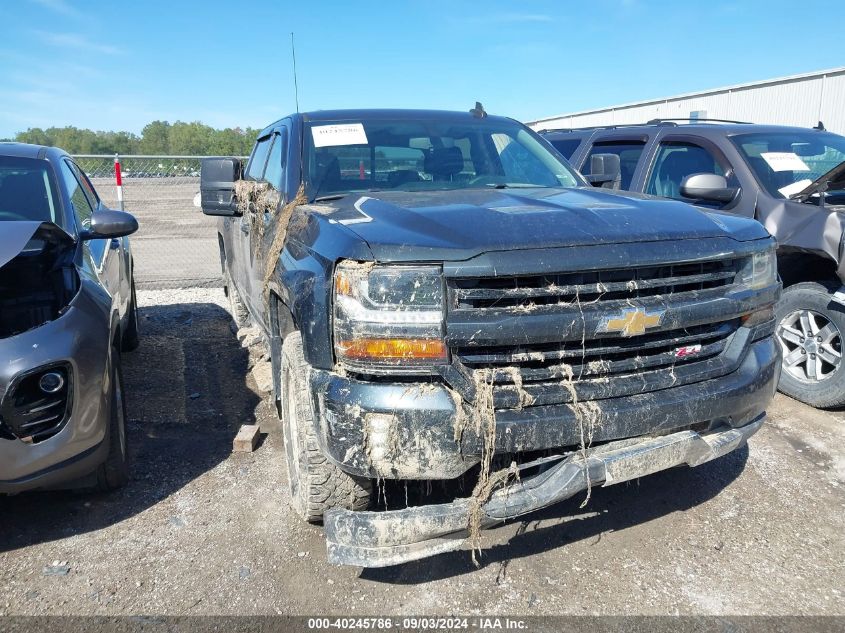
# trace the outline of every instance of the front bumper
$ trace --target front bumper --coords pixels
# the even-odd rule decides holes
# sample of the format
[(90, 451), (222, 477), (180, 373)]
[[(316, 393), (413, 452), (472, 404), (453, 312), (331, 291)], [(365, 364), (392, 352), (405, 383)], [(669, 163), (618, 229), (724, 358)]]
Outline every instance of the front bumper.
[(59, 363), (66, 363), (73, 375), (73, 404), (67, 422), (56, 435), (36, 443), (0, 437), (0, 494), (16, 493), (37, 488), (55, 487), (88, 474), (106, 459), (109, 406), (108, 362), (110, 347), (108, 306), (91, 287), (84, 284), (67, 311), (58, 319), (18, 335), (0, 340), (0, 400), (4, 397), (17, 377), (38, 368)]
[[(638, 478), (679, 465), (697, 466), (724, 455), (741, 446), (762, 426), (765, 416), (761, 414), (757, 419), (739, 428), (724, 427), (702, 434), (688, 430), (661, 436), (616, 441), (587, 451), (586, 461), (579, 452), (564, 458), (531, 477), (494, 492), (489, 501), (482, 506), (484, 528), (565, 500), (592, 485), (610, 485)], [(466, 541), (470, 499), (462, 499), (446, 504), (423, 506), (384, 512), (358, 512), (336, 509), (326, 513), (325, 520), (329, 562), (369, 567), (385, 567), (460, 549)]]
[[(479, 463), (483, 443), (475, 431), (475, 420), (470, 420), (456, 441), (456, 426), (473, 413), (440, 383), (393, 383), (358, 380), (315, 369), (310, 378), (316, 416), (316, 434), (325, 455), (344, 471), (357, 476), (392, 479), (452, 479)], [(780, 372), (780, 353), (774, 338), (770, 336), (749, 344), (735, 370), (716, 378), (634, 395), (596, 400), (600, 404), (592, 424), (592, 444), (691, 428), (704, 432), (723, 425), (733, 428), (742, 427), (760, 416), (773, 398)], [(580, 425), (570, 404), (559, 404), (496, 411), (496, 453), (514, 453), (577, 446), (581, 441)], [(465, 410), (458, 416), (458, 405)]]

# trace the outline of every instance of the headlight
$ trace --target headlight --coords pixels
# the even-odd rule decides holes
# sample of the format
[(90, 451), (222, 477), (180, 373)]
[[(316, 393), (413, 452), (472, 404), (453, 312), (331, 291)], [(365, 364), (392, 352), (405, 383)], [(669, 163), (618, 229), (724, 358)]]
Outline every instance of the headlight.
[(774, 249), (766, 251), (760, 252), (754, 254), (745, 260), (737, 278), (737, 282), (749, 288), (756, 289), (763, 288), (777, 283), (777, 261)]
[(443, 285), (441, 268), (432, 266), (378, 265), (348, 261), (337, 264), (334, 279), (334, 342), (336, 358), (345, 365), (366, 370), (382, 368), (418, 370), (448, 361), (448, 354), (443, 338)]

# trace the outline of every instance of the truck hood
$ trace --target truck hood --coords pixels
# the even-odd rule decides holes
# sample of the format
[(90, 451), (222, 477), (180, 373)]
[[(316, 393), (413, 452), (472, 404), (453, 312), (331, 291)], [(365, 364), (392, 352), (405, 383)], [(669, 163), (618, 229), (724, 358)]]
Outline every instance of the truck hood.
[(0, 267), (4, 266), (10, 261), (19, 255), (33, 239), (40, 239), (50, 244), (71, 246), (74, 242), (73, 238), (56, 224), (46, 222), (28, 221), (1, 221), (0, 226)]
[(373, 192), (349, 195), (332, 203), (331, 222), (344, 225), (367, 243), (377, 260), (444, 259), (457, 260), (468, 259), (484, 252), (521, 249), (728, 237), (741, 241), (766, 238), (768, 234), (759, 223), (744, 218), (708, 213), (684, 203), (635, 194), (590, 188), (559, 189), (536, 188), (499, 190), (468, 189), (430, 192)]

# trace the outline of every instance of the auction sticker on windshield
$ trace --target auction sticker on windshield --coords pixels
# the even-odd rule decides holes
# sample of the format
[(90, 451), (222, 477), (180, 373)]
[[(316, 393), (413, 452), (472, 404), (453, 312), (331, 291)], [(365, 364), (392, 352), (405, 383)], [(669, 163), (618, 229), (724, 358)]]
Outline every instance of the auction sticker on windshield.
[(766, 161), (773, 171), (777, 172), (788, 171), (810, 171), (810, 169), (798, 155), (792, 152), (763, 152), (759, 155)]
[(315, 126), (311, 128), (315, 148), (330, 146), (361, 145), (367, 145), (368, 142), (364, 128), (361, 123), (350, 123), (346, 124), (338, 124)]

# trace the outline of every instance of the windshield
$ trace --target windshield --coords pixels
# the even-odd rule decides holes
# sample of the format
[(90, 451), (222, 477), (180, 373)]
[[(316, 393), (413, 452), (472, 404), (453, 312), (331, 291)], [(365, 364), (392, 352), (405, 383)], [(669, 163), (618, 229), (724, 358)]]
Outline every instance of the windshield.
[(583, 184), (570, 168), (562, 163), (519, 123), (501, 120), (455, 121), (406, 118), (399, 120), (366, 120), (310, 123), (306, 128), (306, 181), (310, 198), (342, 193), (378, 190), (419, 191), (495, 187), (571, 187)]
[(746, 159), (761, 185), (775, 198), (787, 198), (800, 192), (821, 176), (845, 161), (845, 137), (830, 133), (808, 130), (808, 131), (742, 134), (730, 138)]
[(36, 221), (57, 222), (58, 212), (58, 205), (49, 165), (45, 160), (0, 156), (0, 221)]

